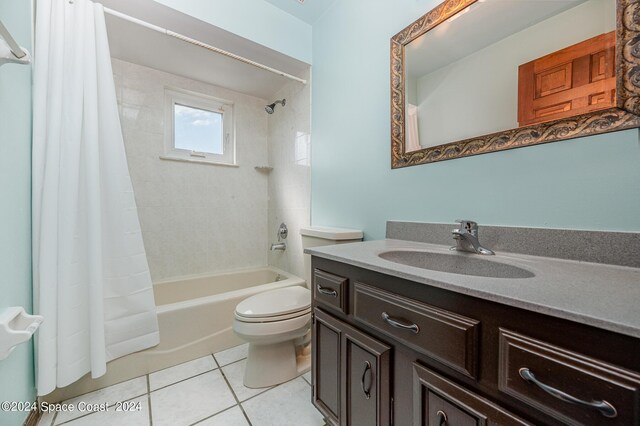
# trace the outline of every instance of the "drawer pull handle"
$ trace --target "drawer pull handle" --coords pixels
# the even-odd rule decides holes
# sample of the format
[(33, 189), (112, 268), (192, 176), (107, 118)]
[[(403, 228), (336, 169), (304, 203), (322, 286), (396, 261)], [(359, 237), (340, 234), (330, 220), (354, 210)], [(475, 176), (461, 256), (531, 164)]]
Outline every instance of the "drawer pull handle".
[(597, 410), (604, 416), (609, 418), (613, 418), (617, 416), (617, 410), (608, 402), (603, 400), (601, 401), (596, 401), (588, 402), (572, 396), (564, 392), (554, 388), (539, 381), (528, 368), (519, 368), (519, 375), (526, 381), (535, 385), (545, 392), (556, 398), (568, 403), (579, 405)]
[(333, 297), (337, 297), (337, 293), (336, 290), (335, 290), (317, 285), (317, 288), (318, 292), (324, 295), (332, 296)]
[(419, 333), (419, 328), (417, 324), (406, 324), (389, 316), (386, 312), (382, 312), (382, 317), (385, 322), (393, 327), (412, 331), (415, 335)]
[(365, 361), (365, 368), (362, 375), (361, 380), (361, 386), (364, 394), (367, 400), (370, 399), (371, 395), (370, 391), (371, 391), (372, 382), (373, 378), (372, 377), (372, 373), (370, 374), (370, 378), (368, 387), (365, 387), (365, 378), (368, 371), (372, 371), (371, 370), (372, 367), (370, 362), (369, 361)]
[(437, 416), (438, 426), (446, 426), (446, 424), (448, 420), (447, 416), (445, 412), (441, 410), (440, 409), (437, 413)]

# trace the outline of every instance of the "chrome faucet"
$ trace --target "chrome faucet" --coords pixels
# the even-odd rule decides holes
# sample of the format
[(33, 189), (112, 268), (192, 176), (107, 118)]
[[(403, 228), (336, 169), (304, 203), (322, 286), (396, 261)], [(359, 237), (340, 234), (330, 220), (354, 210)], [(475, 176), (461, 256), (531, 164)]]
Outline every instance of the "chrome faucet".
[(285, 223), (281, 223), (281, 224), (277, 232), (278, 243), (275, 243), (271, 244), (270, 250), (273, 251), (285, 251), (286, 249), (286, 245), (285, 241), (288, 235), (288, 229)]
[(279, 243), (275, 243), (271, 244), (271, 246), (270, 250), (273, 251), (279, 250), (280, 251), (285, 251), (286, 249), (286, 244), (285, 242), (281, 242)]
[(475, 222), (467, 220), (458, 220), (455, 222), (460, 223), (460, 228), (452, 230), (453, 237), (457, 242), (456, 247), (451, 248), (460, 251), (464, 251), (486, 255), (494, 255), (495, 253), (491, 250), (484, 247), (479, 243), (478, 234), (478, 224)]

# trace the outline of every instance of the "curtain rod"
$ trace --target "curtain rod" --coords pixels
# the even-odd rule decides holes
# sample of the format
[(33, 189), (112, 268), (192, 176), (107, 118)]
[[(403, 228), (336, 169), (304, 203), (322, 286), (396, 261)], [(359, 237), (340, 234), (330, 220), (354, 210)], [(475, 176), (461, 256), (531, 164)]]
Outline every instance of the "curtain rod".
[(292, 75), (268, 66), (251, 60), (216, 47), (212, 46), (189, 37), (139, 19), (111, 9), (104, 7), (104, 11), (109, 14), (158, 32), (181, 40), (203, 48), (223, 55), (256, 67), (301, 83), (306, 84), (306, 80)]
[(8, 30), (4, 25), (0, 19), (0, 35), (5, 41), (9, 47), (11, 52), (16, 59), (24, 59), (26, 60), (29, 59), (24, 57), (28, 55), (19, 45), (12, 36)]

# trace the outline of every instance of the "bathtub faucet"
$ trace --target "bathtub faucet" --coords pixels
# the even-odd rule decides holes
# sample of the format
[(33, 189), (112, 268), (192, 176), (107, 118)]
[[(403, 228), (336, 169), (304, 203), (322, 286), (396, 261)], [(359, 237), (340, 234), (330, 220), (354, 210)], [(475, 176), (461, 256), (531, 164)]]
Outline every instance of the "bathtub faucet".
[(281, 242), (279, 243), (275, 243), (271, 244), (271, 248), (270, 249), (271, 251), (275, 251), (277, 250), (282, 251), (286, 250), (286, 244), (285, 242)]

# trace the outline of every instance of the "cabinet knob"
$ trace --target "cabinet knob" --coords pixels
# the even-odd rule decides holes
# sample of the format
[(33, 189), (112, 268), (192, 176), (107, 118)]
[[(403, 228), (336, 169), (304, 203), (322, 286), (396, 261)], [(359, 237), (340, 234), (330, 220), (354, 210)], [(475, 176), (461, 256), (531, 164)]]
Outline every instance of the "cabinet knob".
[(437, 413), (437, 425), (440, 426), (446, 426), (448, 418), (445, 412), (441, 410), (440, 409)]

